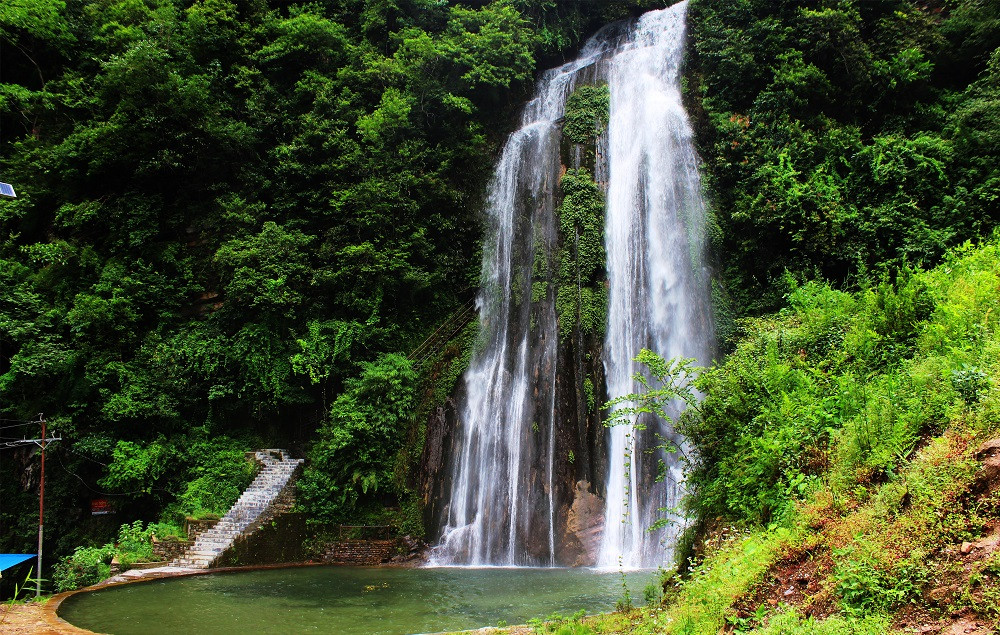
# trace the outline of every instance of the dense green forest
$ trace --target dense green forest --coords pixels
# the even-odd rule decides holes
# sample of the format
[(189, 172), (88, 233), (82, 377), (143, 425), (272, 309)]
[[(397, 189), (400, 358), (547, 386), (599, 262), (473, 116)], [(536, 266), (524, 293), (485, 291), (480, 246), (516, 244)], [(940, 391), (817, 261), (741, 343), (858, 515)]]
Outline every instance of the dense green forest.
[[(637, 9), (638, 2), (561, 3), (531, 0), (460, 5), (429, 1), (328, 2), (139, 0), (12, 0), (0, 6), (0, 176), (18, 190), (17, 200), (0, 200), (0, 418), (33, 420), (40, 411), (64, 441), (51, 449), (48, 498), (54, 551), (113, 536), (118, 526), (85, 518), (90, 497), (110, 496), (122, 521), (224, 511), (246, 480), (243, 451), (282, 443), (306, 451), (322, 424), (321, 441), (303, 490), (319, 517), (338, 520), (350, 514), (359, 493), (405, 500), (405, 466), (397, 467), (398, 451), (410, 433), (415, 375), (404, 357), (472, 294), (479, 271), (480, 201), (494, 156), (541, 63), (554, 64), (599, 26)], [(26, 450), (3, 452), (0, 521), (4, 551), (28, 550), (34, 533), (38, 459)], [(20, 437), (24, 428), (3, 428), (3, 437)]]
[[(110, 539), (125, 520), (168, 520), (224, 510), (248, 478), (242, 452), (266, 444), (295, 446), (311, 459), (299, 493), (313, 519), (338, 522), (396, 511), (393, 523), (421, 532), (409, 481), (430, 402), (447, 397), (462, 358), (433, 382), (406, 356), (468, 299), (478, 277), (481, 199), (493, 159), (538, 69), (560, 61), (602, 24), (663, 3), (517, 0), (490, 3), (221, 0), (14, 0), (0, 8), (0, 180), (15, 183), (20, 197), (0, 204), (0, 418), (25, 421), (41, 411), (64, 440), (51, 450), (52, 544), (57, 554)], [(679, 422), (692, 442), (689, 551), (704, 564), (683, 581), (669, 580), (673, 612), (646, 614), (637, 629), (714, 633), (729, 619), (734, 631), (806, 629), (800, 607), (767, 619), (732, 604), (753, 591), (775, 562), (806, 552), (817, 560), (830, 611), (843, 613), (825, 632), (885, 632), (885, 612), (921, 602), (950, 543), (974, 538), (995, 520), (995, 499), (973, 497), (977, 444), (997, 433), (997, 226), (1000, 221), (1000, 5), (989, 0), (691, 0), (685, 85), (710, 201), (719, 360), (697, 380), (705, 399)], [(30, 452), (5, 450), (0, 457), (0, 549), (31, 551), (37, 460)], [(994, 619), (999, 570), (993, 561), (976, 564), (979, 586), (957, 593), (962, 607)], [(114, 523), (86, 519), (85, 502), (100, 491), (122, 510)]]
[[(797, 633), (972, 632), (1000, 624), (1000, 552), (988, 546), (1000, 525), (996, 441), (998, 433), (998, 355), (1000, 171), (1000, 6), (993, 2), (800, 2), (691, 0), (687, 103), (695, 122), (712, 206), (718, 275), (714, 299), (722, 350), (714, 366), (696, 373), (702, 400), (691, 402), (678, 424), (688, 442), (690, 527), (677, 573), (664, 576), (662, 605), (656, 598), (640, 615), (611, 616), (580, 625), (576, 632), (685, 633)], [(676, 393), (677, 367), (660, 365), (654, 356), (644, 408), (655, 408)]]
[(886, 0), (817, 3), (695, 0), (691, 4), (690, 99), (717, 217), (716, 247), (728, 296), (719, 297), (724, 337), (729, 337), (732, 317), (759, 314), (782, 306), (791, 280), (824, 279), (848, 285), (907, 264), (935, 264), (947, 248), (989, 233), (998, 223), (997, 193), (1000, 186), (1000, 120), (997, 109), (1000, 86), (1000, 6), (985, 0), (921, 2)]
[[(727, 491), (721, 475), (753, 470), (776, 475), (775, 466), (751, 468), (750, 448), (728, 436), (733, 428), (752, 431), (769, 400), (742, 394), (766, 386), (771, 372), (753, 367), (770, 352), (759, 340), (761, 331), (781, 330), (781, 312), (769, 329), (745, 318), (800, 307), (815, 290), (804, 281), (826, 282), (843, 291), (861, 292), (859, 303), (873, 302), (880, 315), (865, 327), (865, 352), (850, 352), (845, 362), (862, 363), (850, 384), (867, 385), (876, 374), (894, 369), (913, 351), (921, 326), (934, 309), (934, 298), (913, 282), (913, 269), (937, 264), (947, 250), (972, 240), (989, 239), (1000, 220), (1000, 8), (992, 2), (868, 2), (808, 3), (693, 0), (688, 83), (716, 218), (715, 246), (721, 265), (717, 310), (732, 353), (705, 377), (711, 387), (702, 409), (707, 419), (688, 435), (699, 445), (701, 459), (693, 482), (704, 488), (695, 501), (703, 514), (766, 522), (776, 505), (767, 501), (777, 493), (760, 483)], [(778, 340), (787, 353), (798, 349), (804, 361), (845, 343), (843, 325), (827, 315), (802, 315), (803, 328), (816, 330), (806, 341)], [(784, 403), (800, 426), (811, 417), (807, 408)], [(796, 457), (824, 442), (799, 436)], [(765, 389), (768, 394), (794, 399), (791, 385)], [(760, 452), (790, 462), (788, 447)], [(847, 400), (847, 384), (833, 392)], [(821, 305), (838, 304), (821, 293)], [(827, 424), (819, 419), (813, 425), (819, 433)], [(754, 386), (744, 372), (763, 382)]]

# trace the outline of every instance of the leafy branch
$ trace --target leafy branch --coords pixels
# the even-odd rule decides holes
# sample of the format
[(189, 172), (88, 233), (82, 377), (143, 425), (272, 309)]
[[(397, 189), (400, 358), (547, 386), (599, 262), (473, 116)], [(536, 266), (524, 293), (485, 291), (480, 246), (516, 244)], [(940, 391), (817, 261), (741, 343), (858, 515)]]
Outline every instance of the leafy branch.
[[(693, 365), (697, 362), (692, 358), (673, 358), (668, 360), (647, 349), (643, 349), (633, 360), (646, 367), (646, 373), (637, 372), (631, 377), (642, 387), (639, 391), (614, 398), (603, 405), (603, 409), (609, 411), (609, 416), (604, 425), (610, 427), (625, 424), (633, 425), (636, 430), (644, 430), (645, 426), (641, 421), (642, 415), (647, 414), (666, 420), (674, 420), (668, 412), (671, 404), (680, 401), (687, 408), (698, 409), (698, 398), (693, 387), (694, 380), (701, 369)], [(674, 447), (671, 451), (677, 452), (678, 448)]]

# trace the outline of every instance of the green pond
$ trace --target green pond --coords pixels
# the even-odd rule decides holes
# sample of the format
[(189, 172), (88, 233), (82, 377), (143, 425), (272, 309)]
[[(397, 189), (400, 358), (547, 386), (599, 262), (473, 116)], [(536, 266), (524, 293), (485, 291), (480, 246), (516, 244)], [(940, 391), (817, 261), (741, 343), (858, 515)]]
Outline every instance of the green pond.
[[(59, 615), (75, 625), (102, 633), (151, 635), (196, 632), (200, 634), (267, 633), (334, 633), (352, 635), (427, 633), (498, 625), (499, 620), (513, 625), (557, 612), (566, 616), (582, 609), (590, 613), (611, 610), (622, 595), (622, 575), (583, 569), (449, 568), (408, 569), (316, 566), (192, 576), (132, 584), (71, 596), (59, 607)], [(655, 576), (652, 572), (631, 572), (626, 577), (633, 598), (640, 597), (643, 587)]]

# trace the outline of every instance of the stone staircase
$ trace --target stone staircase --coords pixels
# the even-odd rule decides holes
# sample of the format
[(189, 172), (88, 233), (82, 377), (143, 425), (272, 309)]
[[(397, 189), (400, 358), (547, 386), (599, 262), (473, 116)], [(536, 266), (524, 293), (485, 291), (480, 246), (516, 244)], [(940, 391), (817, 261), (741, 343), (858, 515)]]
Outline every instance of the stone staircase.
[(200, 534), (185, 553), (170, 563), (172, 567), (203, 569), (211, 567), (225, 551), (231, 547), (236, 538), (251, 533), (265, 520), (271, 517), (281, 505), (279, 500), (288, 498), (294, 482), (293, 477), (304, 460), (290, 458), (286, 450), (266, 449), (254, 452), (254, 458), (263, 466), (255, 479), (221, 520), (213, 527)]

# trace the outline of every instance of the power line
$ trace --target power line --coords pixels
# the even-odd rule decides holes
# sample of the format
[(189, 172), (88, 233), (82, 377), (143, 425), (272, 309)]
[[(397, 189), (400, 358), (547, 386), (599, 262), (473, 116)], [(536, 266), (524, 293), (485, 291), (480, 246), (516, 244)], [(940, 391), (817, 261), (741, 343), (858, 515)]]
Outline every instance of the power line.
[(36, 439), (25, 439), (5, 441), (0, 444), (0, 449), (5, 448), (11, 448), (29, 445), (36, 445), (42, 448), (50, 443), (63, 440), (61, 436), (57, 437), (52, 437)]
[(14, 428), (18, 428), (33, 424), (38, 422), (30, 422), (22, 424), (7, 426), (0, 426), (0, 431), (9, 430)]
[[(140, 494), (149, 493), (145, 490), (141, 489), (128, 492), (117, 492), (119, 493), (104, 492), (93, 488), (80, 476), (66, 467), (58, 453), (56, 453), (56, 457), (64, 471), (75, 477), (85, 487), (92, 492), (100, 495), (113, 497), (124, 496), (130, 496)], [(170, 490), (160, 487), (152, 487), (148, 489), (174, 494)], [(67, 446), (63, 446), (64, 449), (68, 449)], [(80, 455), (87, 459), (84, 455)]]
[(144, 493), (144, 490), (137, 490), (132, 492), (114, 493), (100, 491), (92, 487), (80, 476), (66, 467), (58, 453), (55, 455), (64, 471), (73, 476), (86, 488), (92, 492), (98, 494), (105, 496), (127, 496), (137, 494)]
[(63, 445), (63, 449), (68, 451), (80, 457), (88, 460), (98, 464), (105, 467), (108, 467), (108, 464), (98, 460), (76, 451), (71, 448), (70, 445)]

